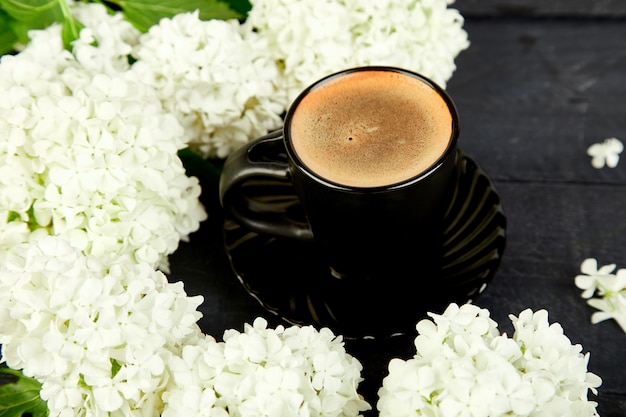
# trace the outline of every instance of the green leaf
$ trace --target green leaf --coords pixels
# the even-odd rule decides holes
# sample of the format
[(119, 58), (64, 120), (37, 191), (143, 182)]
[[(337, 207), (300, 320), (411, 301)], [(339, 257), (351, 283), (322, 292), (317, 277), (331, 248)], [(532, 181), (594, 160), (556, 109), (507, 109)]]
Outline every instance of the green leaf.
[(112, 358), (110, 359), (111, 365), (111, 377), (114, 378), (121, 369), (122, 367), (120, 363), (116, 360)]
[(187, 175), (197, 177), (201, 184), (200, 185), (213, 187), (218, 185), (224, 160), (216, 160), (204, 159), (202, 156), (188, 148), (185, 148), (178, 151), (178, 155), (183, 163)]
[(31, 40), (28, 36), (28, 31), (35, 28), (30, 26), (30, 24), (23, 22), (12, 20), (9, 25), (15, 34), (17, 38), (19, 43), (26, 44)]
[(28, 22), (34, 25), (30, 28), (43, 28), (49, 26), (51, 23), (61, 21), (63, 18), (62, 8), (59, 0), (0, 0), (0, 7), (15, 20), (23, 22)]
[(223, 168), (224, 160), (212, 159), (214, 160), (205, 159), (200, 155), (188, 148), (186, 148), (178, 151), (178, 155), (183, 163), (187, 175), (196, 177), (199, 181), (202, 189), (202, 193), (201, 200), (207, 208), (208, 212), (216, 212), (220, 210), (219, 195), (219, 182), (221, 174)]
[(243, 16), (246, 16), (249, 11), (251, 10), (252, 6), (249, 0), (223, 0), (228, 3), (232, 9), (239, 13)]
[(0, 56), (13, 51), (15, 43), (19, 40), (17, 36), (10, 25), (11, 18), (2, 10), (0, 10)]
[(123, 11), (127, 20), (129, 21), (138, 29), (145, 32), (152, 26), (156, 24), (163, 18), (170, 18), (177, 14), (185, 12), (191, 12), (198, 9), (201, 20), (241, 18), (242, 14), (231, 8), (229, 4), (218, 0), (187, 0), (183, 1), (179, 0), (111, 0), (111, 2), (118, 5)]
[(9, 211), (7, 215), (7, 223), (18, 220), (20, 220), (21, 217), (19, 213), (14, 211)]
[(79, 38), (80, 31), (84, 26), (74, 18), (70, 18), (63, 21), (62, 32), (62, 36), (64, 47), (65, 49), (70, 51), (72, 50), (71, 43)]
[(53, 23), (63, 21), (64, 17), (61, 2), (65, 3), (65, 0), (0, 0), (0, 9), (2, 9), (13, 19), (9, 22), (9, 26), (17, 37), (19, 42), (26, 43), (29, 41), (27, 31), (34, 29), (42, 29), (48, 27)]
[(44, 417), (48, 415), (48, 408), (46, 402), (41, 399), (39, 395), (41, 386), (36, 380), (26, 377), (20, 372), (4, 367), (0, 367), (0, 417), (19, 417), (28, 414), (34, 417)]
[(64, 17), (62, 28), (62, 38), (65, 50), (72, 50), (71, 43), (79, 38), (79, 33), (84, 27), (79, 21), (75, 19), (70, 10), (68, 5), (65, 0), (61, 0), (61, 6), (65, 19)]

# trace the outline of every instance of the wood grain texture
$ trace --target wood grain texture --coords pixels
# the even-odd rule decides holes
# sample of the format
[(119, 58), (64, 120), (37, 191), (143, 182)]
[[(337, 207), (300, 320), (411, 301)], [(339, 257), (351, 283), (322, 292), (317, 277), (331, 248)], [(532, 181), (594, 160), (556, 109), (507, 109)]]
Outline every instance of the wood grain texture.
[(598, 170), (591, 167), (585, 150), (592, 144), (613, 136), (626, 138), (626, 120), (623, 103), (626, 89), (626, 22), (595, 22), (572, 20), (545, 22), (524, 19), (513, 24), (507, 21), (468, 20), (466, 26), (472, 45), (457, 58), (457, 70), (446, 88), (458, 107), (461, 119), (461, 146), (481, 161), (485, 168), (496, 178), (505, 180), (626, 184), (626, 170), (622, 168)]
[(617, 137), (626, 143), (626, 109), (623, 104), (626, 91), (626, 22), (621, 20), (563, 19), (547, 21), (528, 18), (509, 20), (469, 18), (465, 25), (473, 45), (457, 59), (458, 69), (446, 88), (457, 104), (461, 118), (461, 147), (476, 159), (495, 182), (502, 198), (508, 220), (507, 250), (497, 277), (476, 304), (489, 308), (498, 323), (508, 322), (507, 315), (528, 308), (548, 310), (552, 321), (561, 323), (570, 339), (591, 354), (589, 369), (602, 377), (604, 382), (598, 398), (600, 416), (622, 417), (626, 409), (626, 368), (615, 359), (626, 355), (626, 334), (612, 321), (591, 325), (590, 316), (594, 310), (585, 304), (573, 282), (585, 257), (596, 257), (600, 264), (618, 263), (618, 267), (626, 267), (626, 161), (613, 168), (593, 169), (586, 151), (589, 146), (608, 137)]
[(564, 17), (605, 17), (612, 18), (626, 16), (626, 2), (618, 0), (507, 0), (458, 0), (452, 5), (466, 16), (493, 16), (497, 17), (510, 16), (518, 17), (522, 16), (527, 17), (557, 16)]

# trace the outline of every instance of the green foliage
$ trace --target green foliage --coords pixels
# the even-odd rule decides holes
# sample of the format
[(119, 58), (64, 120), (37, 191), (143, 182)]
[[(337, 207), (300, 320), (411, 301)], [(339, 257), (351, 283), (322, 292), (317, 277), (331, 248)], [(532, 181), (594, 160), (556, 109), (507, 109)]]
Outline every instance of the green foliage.
[(59, 0), (0, 0), (0, 4), (2, 7), (10, 16), (19, 21), (27, 21), (32, 22), (37, 26), (49, 24), (53, 21), (62, 17), (60, 2)]
[(62, 27), (62, 36), (64, 48), (71, 51), (71, 43), (79, 37), (80, 31), (84, 26), (78, 21), (74, 18), (65, 0), (61, 0), (61, 7), (63, 12)]
[(159, 22), (159, 20), (165, 17), (171, 17), (177, 14), (198, 9), (201, 20), (241, 18), (241, 14), (232, 9), (229, 4), (218, 0), (110, 0), (122, 9), (127, 20), (131, 22), (138, 29), (145, 32), (153, 25)]
[[(18, 41), (25, 44), (29, 41), (28, 31), (34, 29), (42, 29), (56, 22), (63, 24), (63, 40), (65, 48), (70, 49), (71, 42), (78, 38), (80, 30), (83, 26), (72, 16), (67, 0), (0, 0), (0, 55), (11, 52)], [(198, 10), (201, 19), (205, 20), (214, 19), (244, 19), (251, 6), (248, 0), (109, 0), (104, 2), (97, 0), (93, 0), (113, 7), (124, 12), (125, 18), (141, 31), (146, 31), (164, 17), (171, 17), (179, 13), (188, 12)]]
[(56, 21), (60, 21), (62, 17), (62, 12), (58, 0), (0, 0), (0, 53), (3, 54), (11, 51), (17, 42), (28, 43), (28, 30), (45, 28)]
[(229, 5), (230, 3), (230, 7), (244, 17), (245, 17), (250, 10), (252, 6), (249, 0), (223, 0), (226, 1)]
[(39, 393), (41, 386), (36, 380), (26, 377), (20, 372), (4, 367), (0, 367), (0, 417), (20, 417), (24, 415), (29, 415), (33, 417), (44, 417), (48, 415), (47, 403), (40, 398)]
[(10, 25), (11, 17), (2, 10), (0, 10), (0, 55), (2, 55), (12, 51), (14, 44), (18, 41), (17, 37), (15, 33)]
[(65, 0), (0, 0), (0, 9), (3, 10), (10, 19), (7, 25), (12, 31), (18, 41), (24, 43), (28, 42), (27, 30), (44, 28), (55, 22), (60, 22), (63, 18), (63, 12), (61, 2), (65, 2)]

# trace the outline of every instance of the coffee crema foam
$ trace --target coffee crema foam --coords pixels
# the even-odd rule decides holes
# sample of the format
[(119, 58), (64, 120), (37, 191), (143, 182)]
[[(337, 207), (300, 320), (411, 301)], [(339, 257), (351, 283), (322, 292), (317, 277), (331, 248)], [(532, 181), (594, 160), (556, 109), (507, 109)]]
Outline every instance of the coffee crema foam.
[(370, 70), (349, 73), (316, 86), (301, 100), (294, 112), (290, 124), (290, 134), (295, 153), (308, 168), (319, 176), (335, 183), (358, 187), (375, 187), (395, 184), (419, 175), (432, 166), (446, 150), (452, 137), (452, 115), (444, 99), (430, 86), (420, 80), (398, 72)]

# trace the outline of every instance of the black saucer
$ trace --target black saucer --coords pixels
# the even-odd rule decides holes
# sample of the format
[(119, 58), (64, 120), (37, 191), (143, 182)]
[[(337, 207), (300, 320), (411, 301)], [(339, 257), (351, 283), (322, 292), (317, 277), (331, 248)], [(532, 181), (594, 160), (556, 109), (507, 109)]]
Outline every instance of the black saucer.
[[(430, 311), (440, 311), (451, 302), (463, 303), (476, 297), (484, 290), (495, 274), (504, 251), (506, 220), (498, 194), (487, 176), (471, 158), (459, 152), (458, 164), (459, 178), (452, 202), (447, 211), (442, 258), (443, 266), (438, 276), (427, 282), (409, 277), (388, 277), (383, 284), (345, 282), (332, 276), (315, 243), (276, 237), (252, 232), (227, 217), (224, 226), (225, 247), (235, 274), (248, 292), (259, 301), (264, 308), (292, 324), (312, 324), (318, 327), (329, 327), (336, 333), (350, 338), (383, 337), (414, 332), (414, 325)], [(299, 203), (292, 187), (278, 181), (266, 183), (266, 199), (280, 204), (286, 210), (299, 210)]]

